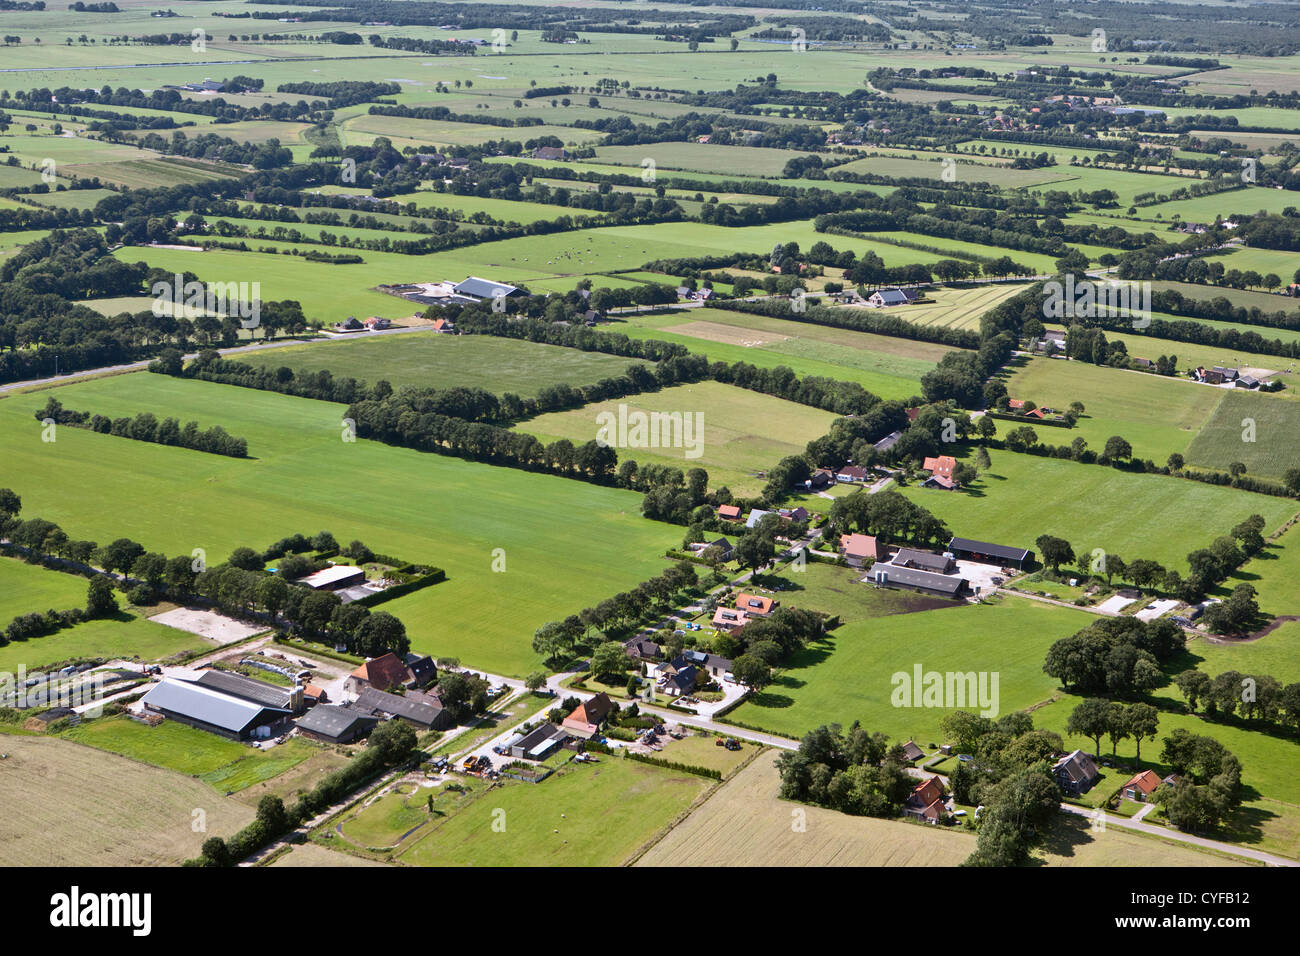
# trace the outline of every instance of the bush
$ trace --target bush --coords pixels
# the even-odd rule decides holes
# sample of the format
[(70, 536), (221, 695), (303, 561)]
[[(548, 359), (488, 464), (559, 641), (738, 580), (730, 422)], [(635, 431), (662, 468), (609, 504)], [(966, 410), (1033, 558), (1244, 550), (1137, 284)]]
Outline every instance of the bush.
[(157, 597), (153, 590), (146, 584), (140, 584), (130, 589), (127, 596), (130, 604), (141, 607), (150, 606), (156, 603)]

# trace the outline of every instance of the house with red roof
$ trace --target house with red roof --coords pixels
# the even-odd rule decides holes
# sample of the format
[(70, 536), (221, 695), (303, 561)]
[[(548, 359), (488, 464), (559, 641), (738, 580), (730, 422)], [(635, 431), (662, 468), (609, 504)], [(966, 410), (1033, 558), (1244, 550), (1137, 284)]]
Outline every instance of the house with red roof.
[(1146, 802), (1162, 784), (1161, 778), (1153, 771), (1148, 769), (1141, 772), (1132, 777), (1122, 788), (1123, 797), (1140, 802)]
[(355, 669), (345, 681), (344, 690), (353, 694), (359, 694), (367, 688), (372, 688), (386, 692), (395, 687), (404, 687), (411, 679), (411, 674), (406, 664), (391, 651), (381, 656), (369, 660)]
[(939, 822), (941, 816), (946, 810), (942, 785), (937, 776), (932, 776), (916, 786), (906, 800), (904, 806), (905, 815), (934, 824)]
[(598, 734), (600, 726), (614, 710), (614, 704), (605, 692), (601, 692), (580, 704), (562, 721), (562, 727), (574, 735), (587, 740)]
[(853, 567), (863, 567), (868, 564), (889, 559), (890, 552), (887, 546), (880, 542), (873, 536), (855, 533), (844, 536), (841, 540), (840, 549), (849, 565)]

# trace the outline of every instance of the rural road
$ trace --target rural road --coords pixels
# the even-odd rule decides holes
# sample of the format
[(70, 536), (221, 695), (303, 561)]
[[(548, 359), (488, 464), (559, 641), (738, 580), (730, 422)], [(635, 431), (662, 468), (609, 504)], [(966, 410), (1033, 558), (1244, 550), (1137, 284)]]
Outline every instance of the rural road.
[[(1290, 867), (1300, 866), (1299, 862), (1248, 848), (1202, 838), (1164, 827), (1145, 823), (1111, 814), (1105, 816), (1105, 825), (1138, 831), (1146, 834), (1182, 842), (1232, 855), (1259, 861), (1271, 866)], [(1062, 804), (1060, 809), (1065, 812), (1091, 819), (1093, 811), (1085, 808)]]

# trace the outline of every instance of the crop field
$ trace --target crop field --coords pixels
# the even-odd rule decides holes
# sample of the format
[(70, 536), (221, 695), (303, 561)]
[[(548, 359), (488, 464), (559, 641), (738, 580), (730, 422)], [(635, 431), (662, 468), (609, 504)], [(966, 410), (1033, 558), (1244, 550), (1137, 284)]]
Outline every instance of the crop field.
[(173, 866), (197, 854), (206, 833), (194, 831), (195, 811), (201, 809), (208, 832), (232, 833), (253, 820), (254, 810), (222, 795), (210, 785), (187, 776), (57, 738), (4, 735), (4, 773), (0, 774), (0, 797), (6, 808), (0, 830), (7, 866)]
[[(536, 417), (517, 426), (547, 443), (565, 437), (577, 444), (597, 438), (598, 416), (608, 412), (617, 418), (624, 405), (632, 423), (634, 413), (681, 413), (683, 417), (702, 416), (703, 436), (694, 431), (690, 437), (699, 444), (693, 447), (685, 442), (684, 428), (678, 429), (675, 447), (665, 447), (663, 436), (656, 434), (650, 447), (624, 447), (612, 441), (622, 458), (632, 458), (641, 463), (669, 463), (684, 470), (699, 466), (709, 471), (711, 487), (726, 485), (739, 495), (754, 494), (767, 482), (760, 472), (789, 454), (800, 454), (807, 442), (826, 433), (835, 415), (739, 387), (705, 381)], [(636, 441), (635, 433), (628, 427), (629, 440)]]
[(387, 137), (399, 146), (408, 145), (466, 146), (477, 145), (493, 140), (510, 140), (522, 142), (544, 136), (557, 136), (566, 142), (581, 145), (598, 138), (599, 134), (591, 131), (559, 126), (546, 126), (501, 127), (449, 121), (437, 121), (378, 115), (368, 115), (345, 122), (342, 129), (347, 144), (370, 144), (378, 136)]
[[(1035, 550), (1033, 538), (1046, 533), (1070, 540), (1076, 554), (1102, 548), (1127, 560), (1148, 558), (1185, 573), (1187, 553), (1205, 546), (1254, 512), (1264, 516), (1269, 531), (1279, 528), (1296, 509), (1286, 499), (1171, 477), (1130, 473), (1115, 468), (994, 450), (992, 468), (965, 491), (954, 493), (909, 486), (903, 493), (932, 511), (960, 536)], [(1010, 535), (1007, 529), (1033, 528), (1033, 535)], [(1022, 488), (1050, 489), (1050, 493), (1024, 495)]]
[(652, 160), (656, 168), (706, 172), (714, 172), (724, 169), (737, 176), (778, 177), (791, 157), (789, 151), (770, 148), (716, 145), (704, 143), (679, 143), (667, 142), (632, 146), (603, 146), (596, 149), (596, 163), (641, 167), (645, 159)]
[[(441, 820), (431, 831), (399, 856), (400, 863), (416, 866), (612, 866), (623, 862), (658, 831), (669, 824), (711, 785), (706, 778), (605, 755), (592, 765), (569, 764), (539, 785), (510, 781)], [(494, 829), (494, 820), (504, 819), (504, 830)]]
[[(659, 867), (723, 866), (732, 865), (788, 867), (832, 866), (921, 867), (956, 867), (976, 848), (974, 835), (960, 828), (937, 828), (895, 820), (855, 816), (780, 799), (776, 751), (759, 757), (719, 789), (636, 861), (636, 866)], [(1057, 820), (1034, 859), (1048, 866), (1234, 866), (1232, 861), (1188, 847), (1164, 843), (1113, 827), (1101, 834), (1089, 832), (1087, 821)], [(790, 824), (795, 809), (803, 812), (806, 829), (797, 832)]]
[[(1205, 387), (1184, 378), (1174, 379), (1149, 373), (1108, 368), (1085, 362), (1060, 359), (1035, 358), (1026, 361), (1005, 380), (1010, 397), (1032, 400), (1036, 405), (1065, 412), (1073, 401), (1082, 401), (1086, 410), (1074, 428), (1037, 427), (1040, 442), (1069, 445), (1077, 436), (1085, 439), (1091, 449), (1100, 453), (1109, 437), (1118, 435), (1131, 442), (1134, 458), (1149, 458), (1162, 465), (1171, 452), (1183, 452), (1219, 407), (1225, 392)], [(997, 420), (999, 436), (1019, 426), (1017, 422)]]
[[(1024, 709), (1052, 697), (1056, 682), (1042, 672), (1042, 661), (1050, 644), (1088, 625), (1092, 617), (1082, 612), (1017, 598), (1006, 598), (994, 605), (964, 605), (855, 621), (832, 632), (824, 643), (796, 652), (790, 663), (770, 685), (730, 714), (738, 722), (793, 736), (824, 723), (838, 722), (846, 726), (859, 719), (871, 732), (881, 731), (900, 743), (912, 738), (922, 744), (940, 739), (939, 723), (947, 709), (892, 706), (895, 673), (911, 676), (916, 665), (925, 671), (999, 673), (999, 713)], [(978, 710), (971, 702), (959, 709)], [(864, 590), (876, 587), (870, 583), (860, 583)]]
[(1248, 474), (1280, 479), (1290, 468), (1300, 467), (1300, 445), (1296, 442), (1300, 431), (1300, 400), (1264, 394), (1242, 393), (1226, 391), (1214, 412), (1187, 450), (1187, 461), (1191, 464), (1224, 470), (1233, 462), (1245, 463)]
[(350, 339), (250, 353), (240, 360), (272, 369), (287, 365), (297, 373), (328, 370), (337, 378), (349, 376), (371, 383), (385, 379), (396, 388), (405, 385), (430, 386), (439, 388), (478, 387), (499, 394), (507, 392), (533, 397), (543, 387), (565, 383), (578, 386), (621, 375), (634, 361), (626, 358), (518, 340), (476, 336), (451, 336), (428, 331), (377, 336), (369, 339)]
[[(899, 307), (893, 307), (891, 314), (896, 314), (910, 322), (925, 325), (934, 325), (951, 328), (978, 330), (980, 317), (1001, 302), (1023, 291), (1023, 285), (1011, 283), (991, 283), (964, 288), (941, 287), (925, 297), (935, 301), (913, 303)], [(1008, 253), (1014, 259), (1021, 261), (1019, 253)]]
[[(639, 495), (561, 478), (505, 469), (363, 441), (342, 442), (342, 406), (221, 385), (139, 373), (61, 387), (55, 394), (68, 408), (93, 408), (115, 417), (144, 411), (224, 426), (231, 434), (247, 437), (251, 459), (239, 460), (72, 429), (60, 429), (57, 444), (40, 443), (33, 413), (52, 393), (13, 396), (0, 403), (0, 455), (6, 460), (5, 482), (23, 497), (24, 512), (58, 522), (72, 536), (108, 542), (127, 533), (151, 550), (188, 554), (197, 546), (222, 557), (240, 545), (262, 547), (287, 534), (329, 529), (341, 540), (362, 539), (377, 551), (435, 564), (448, 571), (448, 581), (384, 605), (405, 621), (414, 648), (499, 673), (525, 675), (537, 662), (529, 644), (535, 628), (660, 573), (663, 549), (681, 539), (679, 529), (642, 520)], [(507, 573), (492, 572), (495, 549), (504, 549)], [(793, 405), (797, 415), (831, 416)], [(755, 402), (782, 402), (746, 392)], [(558, 555), (565, 555), (565, 573), (557, 573)], [(60, 467), (51, 469), (50, 454), (57, 453)]]

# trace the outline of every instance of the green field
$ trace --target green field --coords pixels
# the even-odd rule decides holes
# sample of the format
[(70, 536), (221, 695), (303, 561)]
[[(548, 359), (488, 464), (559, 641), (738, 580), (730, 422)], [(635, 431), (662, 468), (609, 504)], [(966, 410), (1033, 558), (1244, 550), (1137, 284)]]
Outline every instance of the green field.
[[(202, 546), (211, 555), (226, 555), (239, 545), (262, 547), (287, 534), (329, 529), (341, 540), (362, 539), (377, 551), (444, 567), (449, 580), (384, 605), (405, 620), (414, 648), (499, 673), (524, 675), (537, 663), (529, 643), (539, 625), (575, 612), (661, 572), (663, 549), (681, 538), (678, 529), (641, 520), (639, 495), (571, 480), (495, 467), (363, 441), (342, 442), (342, 406), (214, 384), (139, 373), (61, 387), (55, 394), (70, 408), (93, 408), (112, 417), (146, 411), (223, 426), (248, 440), (250, 459), (239, 460), (64, 427), (53, 444), (42, 443), (33, 413), (52, 393), (13, 396), (0, 402), (0, 456), (6, 461), (5, 482), (23, 497), (25, 514), (58, 522), (72, 537), (106, 541), (126, 535), (174, 556)], [(492, 572), (496, 549), (504, 551), (507, 572)]]
[(531, 397), (544, 387), (565, 383), (578, 386), (621, 375), (634, 361), (620, 357), (512, 339), (414, 332), (275, 349), (239, 357), (242, 362), (269, 368), (288, 366), (297, 373), (329, 370), (336, 379), (349, 376), (371, 383), (385, 379), (396, 388), (405, 385), (441, 387), (479, 387), (498, 394), (508, 392)]
[[(598, 763), (586, 765), (569, 764), (538, 785), (510, 781), (448, 816), (398, 858), (401, 863), (419, 866), (611, 866), (619, 864), (690, 805), (709, 785), (707, 778), (658, 768), (612, 756), (601, 756)], [(504, 830), (492, 828), (495, 819), (503, 822)]]
[[(807, 442), (828, 432), (835, 415), (753, 391), (709, 381), (589, 405), (572, 410), (541, 415), (517, 426), (547, 443), (564, 437), (578, 444), (597, 438), (598, 416), (607, 413), (618, 416), (620, 406), (626, 406), (628, 414), (661, 412), (703, 417), (702, 445), (691, 447), (683, 442), (676, 447), (621, 447), (613, 441), (621, 459), (631, 458), (641, 463), (670, 463), (684, 471), (697, 466), (709, 471), (711, 488), (724, 484), (740, 495), (757, 493), (766, 482), (762, 472), (785, 456), (801, 453)], [(629, 427), (628, 436), (637, 440)]]
[(1165, 476), (1130, 473), (1109, 467), (993, 450), (992, 468), (965, 491), (953, 493), (913, 486), (903, 490), (908, 497), (928, 508), (959, 536), (1035, 550), (1034, 540), (1043, 533), (1068, 539), (1078, 555), (1100, 547), (1125, 559), (1148, 558), (1185, 573), (1187, 553), (1207, 546), (1253, 512), (1264, 516), (1269, 531), (1279, 527), (1296, 510), (1295, 501)]
[(106, 717), (81, 724), (61, 734), (67, 739), (201, 779), (223, 793), (240, 790), (283, 773), (319, 751), (318, 746), (298, 737), (265, 751), (170, 720), (155, 727), (149, 727), (125, 717)]
[[(1224, 394), (1221, 390), (1202, 387), (1185, 378), (1178, 379), (1060, 359), (1035, 358), (1024, 362), (1005, 379), (1010, 397), (1031, 400), (1038, 406), (1065, 412), (1073, 401), (1082, 401), (1086, 409), (1074, 428), (1036, 427), (1040, 442), (1066, 446), (1081, 436), (1092, 450), (1100, 454), (1110, 436), (1121, 436), (1131, 443), (1134, 456), (1163, 464), (1171, 452), (1183, 452), (1214, 413)], [(998, 420), (999, 436), (1019, 426), (1017, 422)]]
[[(846, 726), (859, 719), (870, 732), (884, 732), (899, 743), (912, 738), (922, 745), (940, 741), (939, 721), (952, 709), (979, 709), (969, 705), (964, 708), (895, 707), (891, 703), (894, 673), (912, 675), (917, 664), (925, 671), (998, 673), (999, 713), (1023, 709), (1052, 697), (1056, 681), (1042, 672), (1042, 661), (1050, 644), (1088, 625), (1090, 614), (1017, 598), (1005, 598), (996, 605), (965, 605), (853, 622), (835, 630), (823, 644), (799, 651), (771, 685), (729, 714), (735, 721), (796, 737), (821, 724), (838, 722)], [(875, 588), (871, 583), (859, 584), (865, 591)]]

